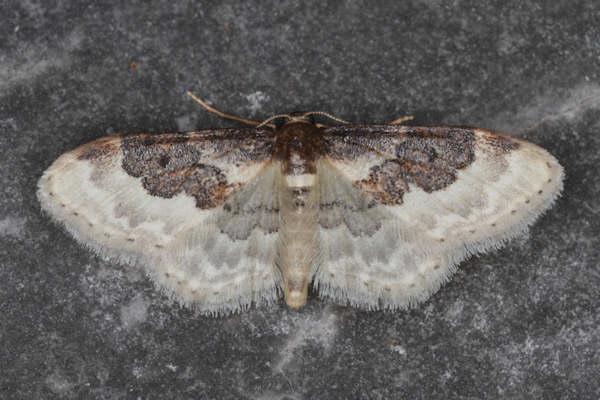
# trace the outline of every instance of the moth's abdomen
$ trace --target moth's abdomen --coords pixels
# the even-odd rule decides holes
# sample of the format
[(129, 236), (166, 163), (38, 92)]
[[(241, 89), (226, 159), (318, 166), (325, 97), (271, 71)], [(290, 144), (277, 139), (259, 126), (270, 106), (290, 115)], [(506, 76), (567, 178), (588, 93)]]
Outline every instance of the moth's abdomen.
[(278, 251), (279, 255), (279, 266), (285, 287), (285, 296), (286, 302), (290, 307), (297, 308), (305, 305), (307, 296), (310, 271), (318, 250), (317, 246), (318, 202), (318, 195), (316, 174), (282, 174), (282, 181), (279, 187), (280, 206), (279, 221), (280, 227)]

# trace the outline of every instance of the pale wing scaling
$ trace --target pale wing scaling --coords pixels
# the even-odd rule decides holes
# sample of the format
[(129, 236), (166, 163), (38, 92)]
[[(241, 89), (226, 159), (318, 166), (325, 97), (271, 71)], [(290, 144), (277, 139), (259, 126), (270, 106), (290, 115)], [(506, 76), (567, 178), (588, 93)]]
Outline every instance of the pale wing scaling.
[(75, 238), (101, 255), (125, 264), (141, 264), (157, 285), (180, 301), (207, 314), (225, 314), (279, 299), (282, 291), (289, 306), (296, 308), (305, 305), (310, 282), (323, 297), (369, 309), (401, 309), (425, 300), (449, 278), (460, 262), (470, 255), (498, 247), (530, 225), (551, 204), (562, 188), (563, 170), (551, 154), (530, 143), (485, 130), (447, 127), (411, 127), (392, 125), (342, 125), (329, 128), (314, 124), (307, 114), (286, 115), (282, 128), (219, 129), (185, 133), (129, 134), (100, 139), (61, 156), (40, 178), (38, 194), (43, 209), (63, 224)]
[(196, 305), (205, 313), (226, 313), (242, 309), (253, 303), (275, 301), (280, 278), (274, 266), (278, 223), (278, 200), (273, 195), (277, 187), (279, 171), (270, 164), (274, 138), (271, 132), (250, 128), (150, 135), (130, 134), (104, 138), (82, 146), (60, 157), (40, 178), (38, 195), (43, 208), (55, 219), (61, 222), (75, 238), (101, 255), (125, 264), (141, 264), (158, 286), (185, 304)]
[(321, 247), (319, 268), (314, 269), (314, 280), (322, 295), (368, 308), (403, 308), (425, 300), (441, 286), (455, 272), (457, 264), (472, 254), (500, 247), (504, 242), (520, 233), (550, 206), (562, 188), (563, 171), (555, 158), (536, 145), (487, 130), (443, 127), (371, 126), (340, 126), (328, 129), (322, 134), (328, 150), (320, 163), (321, 193), (320, 243)]

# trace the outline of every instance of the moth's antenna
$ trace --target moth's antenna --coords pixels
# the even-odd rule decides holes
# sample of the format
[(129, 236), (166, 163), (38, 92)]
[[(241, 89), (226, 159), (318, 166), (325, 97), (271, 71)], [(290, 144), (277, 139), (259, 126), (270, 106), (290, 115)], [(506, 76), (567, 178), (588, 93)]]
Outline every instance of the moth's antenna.
[(218, 110), (212, 107), (200, 99), (188, 90), (187, 95), (189, 96), (197, 102), (204, 108), (208, 111), (217, 115), (223, 118), (229, 119), (245, 123), (245, 124), (252, 125), (258, 127), (263, 126), (267, 126), (271, 128), (271, 129), (275, 129), (275, 126), (271, 124), (266, 124), (271, 119), (269, 119), (264, 122), (260, 122), (247, 119), (237, 116), (225, 113)]
[(414, 116), (405, 116), (392, 121), (387, 124), (390, 125), (400, 125), (403, 123), (414, 119)]
[[(303, 114), (304, 116), (313, 115), (321, 115), (326, 117), (337, 122), (339, 122), (345, 124), (350, 124), (351, 122), (342, 119), (334, 116), (328, 113), (319, 111), (311, 111)], [(406, 116), (399, 118), (388, 123), (390, 125), (399, 125), (407, 121), (413, 120), (415, 116)]]
[(316, 115), (321, 115), (326, 117), (337, 122), (339, 122), (343, 124), (350, 124), (351, 122), (336, 117), (328, 113), (320, 111), (311, 111), (303, 114), (303, 116)]
[[(311, 115), (321, 115), (331, 119), (338, 122), (345, 124), (350, 124), (350, 122), (344, 120), (336, 117), (330, 114), (320, 111), (309, 111), (311, 112), (306, 112), (302, 114), (302, 118)], [(258, 127), (263, 125), (267, 125), (271, 121), (275, 119), (282, 118), (286, 118), (294, 121), (294, 117), (288, 114), (281, 114), (270, 117), (257, 126)], [(317, 124), (318, 127), (327, 127), (327, 125)]]
[(269, 122), (275, 119), (282, 118), (286, 118), (290, 119), (290, 116), (287, 114), (277, 114), (279, 115), (275, 115), (268, 118), (256, 126), (259, 127), (260, 127), (264, 125), (275, 128), (276, 127), (272, 124), (269, 124)]

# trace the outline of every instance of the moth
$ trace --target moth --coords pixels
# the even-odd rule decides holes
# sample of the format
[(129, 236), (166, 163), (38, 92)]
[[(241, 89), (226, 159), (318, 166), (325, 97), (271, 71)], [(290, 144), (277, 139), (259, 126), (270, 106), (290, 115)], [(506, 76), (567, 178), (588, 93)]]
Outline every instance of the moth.
[(142, 265), (157, 286), (178, 300), (206, 314), (221, 315), (276, 301), (283, 295), (290, 308), (305, 306), (310, 285), (324, 298), (367, 309), (402, 309), (427, 300), (456, 270), (458, 264), (469, 256), (497, 248), (526, 229), (544, 211), (549, 208), (562, 189), (563, 169), (552, 155), (532, 143), (484, 129), (443, 126), (426, 127), (397, 124), (352, 124), (344, 122), (332, 126), (314, 123), (315, 112), (278, 115), (260, 123), (221, 113), (197, 99), (205, 108), (227, 118), (245, 121), (253, 127), (156, 134), (123, 134), (99, 139), (62, 155), (42, 174), (37, 193), (43, 210), (60, 223), (80, 242), (101, 256), (122, 264)]

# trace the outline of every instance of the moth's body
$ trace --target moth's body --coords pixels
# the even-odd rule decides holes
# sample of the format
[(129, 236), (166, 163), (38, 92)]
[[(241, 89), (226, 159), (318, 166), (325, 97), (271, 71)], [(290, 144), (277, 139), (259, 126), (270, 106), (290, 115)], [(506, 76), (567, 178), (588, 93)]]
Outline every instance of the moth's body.
[(448, 127), (413, 127), (393, 125), (344, 125), (329, 127), (314, 124), (303, 114), (288, 115), (281, 128), (216, 129), (193, 132), (156, 134), (127, 134), (100, 139), (62, 155), (40, 178), (38, 196), (45, 211), (65, 225), (75, 238), (101, 255), (125, 264), (142, 264), (159, 288), (206, 314), (224, 314), (241, 310), (251, 305), (276, 301), (283, 290), (287, 304), (295, 308), (305, 305), (309, 284), (324, 297), (368, 309), (400, 309), (422, 302), (448, 280), (460, 262), (472, 254), (494, 249), (521, 232), (550, 206), (562, 188), (563, 170), (552, 156), (536, 145), (486, 130)]
[(281, 229), (279, 234), (278, 249), (278, 262), (285, 287), (285, 300), (290, 307), (297, 308), (304, 306), (306, 302), (311, 269), (317, 259), (318, 245), (319, 192), (315, 185), (318, 185), (316, 161), (321, 157), (323, 145), (320, 141), (319, 130), (315, 125), (306, 120), (298, 119), (285, 125), (281, 130), (276, 133), (276, 154), (280, 161), (282, 178), (279, 189), (280, 211), (279, 215)]

